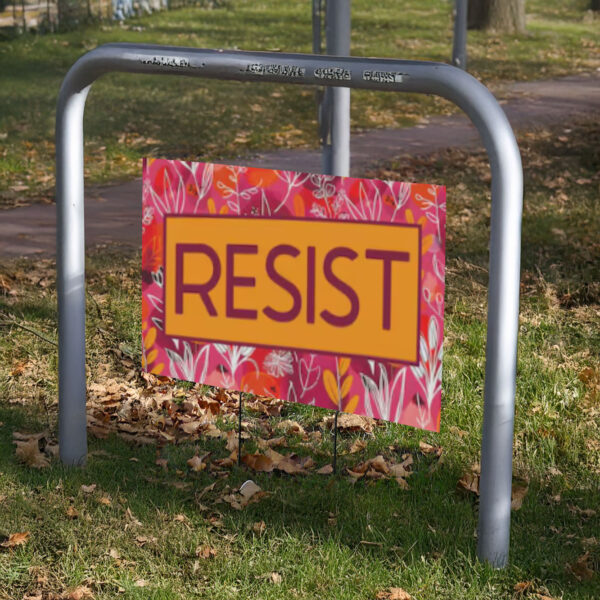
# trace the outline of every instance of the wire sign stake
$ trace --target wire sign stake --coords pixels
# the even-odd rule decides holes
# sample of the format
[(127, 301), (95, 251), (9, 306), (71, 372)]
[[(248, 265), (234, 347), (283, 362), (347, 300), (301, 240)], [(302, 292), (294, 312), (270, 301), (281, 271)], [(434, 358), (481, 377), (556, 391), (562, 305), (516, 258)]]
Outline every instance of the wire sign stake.
[(240, 391), (239, 394), (238, 419), (238, 454), (237, 461), (238, 467), (241, 466), (242, 452), (242, 412), (243, 404), (242, 406), (243, 396), (243, 392)]

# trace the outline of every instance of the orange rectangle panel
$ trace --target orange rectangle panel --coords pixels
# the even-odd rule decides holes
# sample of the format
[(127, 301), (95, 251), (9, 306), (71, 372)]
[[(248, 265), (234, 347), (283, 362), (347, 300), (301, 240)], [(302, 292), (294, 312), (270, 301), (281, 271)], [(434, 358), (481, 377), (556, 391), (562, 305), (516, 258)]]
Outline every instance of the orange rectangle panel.
[(206, 215), (169, 215), (164, 220), (164, 306), (166, 335), (177, 338), (361, 357), (411, 364), (418, 364), (421, 255), (421, 225), (415, 224), (309, 219), (291, 219)]

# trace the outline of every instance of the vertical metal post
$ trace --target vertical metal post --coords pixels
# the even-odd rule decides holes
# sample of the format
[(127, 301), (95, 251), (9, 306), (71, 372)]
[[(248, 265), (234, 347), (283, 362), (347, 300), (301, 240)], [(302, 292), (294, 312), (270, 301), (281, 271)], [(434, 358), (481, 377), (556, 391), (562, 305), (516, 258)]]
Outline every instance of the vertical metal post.
[(313, 44), (312, 46), (313, 50), (313, 54), (321, 54), (322, 48), (322, 8), (322, 4), (323, 0), (312, 0), (312, 22)]
[(59, 345), (59, 448), (61, 461), (67, 465), (85, 465), (87, 450), (85, 344), (85, 276), (83, 116), (85, 101), (89, 90), (89, 86), (71, 95), (59, 97), (56, 125), (57, 256), (58, 333)]
[(467, 22), (468, 0), (455, 0), (454, 19), (454, 32), (452, 56), (452, 64), (464, 70), (467, 68)]
[(243, 392), (240, 391), (239, 394), (238, 420), (238, 458), (237, 462), (238, 466), (241, 466), (242, 448), (242, 408)]
[[(486, 354), (481, 460), (480, 499), (477, 554), (479, 558), (489, 562), (495, 567), (504, 567), (508, 562), (510, 534), (513, 447), (519, 309), (521, 220), (522, 208), (522, 166), (516, 141), (506, 117), (491, 95), (487, 99), (477, 90), (472, 90), (471, 102), (475, 110), (467, 112), (478, 126), (489, 155), (492, 175), (492, 192)], [(480, 118), (484, 126), (479, 125)]]
[(337, 448), (338, 426), (338, 422), (339, 410), (336, 410), (334, 420), (334, 446), (333, 459), (332, 463), (333, 473), (336, 474), (337, 472)]
[[(323, 173), (341, 176), (348, 176), (350, 171), (350, 88), (333, 87), (326, 89), (326, 95), (330, 100), (330, 129), (329, 142), (324, 149), (323, 164)], [(337, 56), (350, 56), (351, 20), (351, 11), (350, 0), (327, 0), (326, 13), (326, 45), (327, 54)], [(329, 103), (325, 102), (325, 107)], [(328, 144), (329, 148), (325, 150)]]

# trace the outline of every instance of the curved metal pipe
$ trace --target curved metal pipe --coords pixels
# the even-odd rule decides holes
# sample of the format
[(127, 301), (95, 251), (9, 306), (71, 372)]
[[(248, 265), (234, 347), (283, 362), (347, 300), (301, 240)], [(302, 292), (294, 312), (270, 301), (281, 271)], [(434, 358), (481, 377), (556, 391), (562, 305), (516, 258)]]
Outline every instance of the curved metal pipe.
[(491, 93), (467, 72), (446, 64), (411, 61), (179, 48), (150, 45), (110, 44), (98, 48), (81, 57), (68, 72), (59, 94), (56, 127), (56, 160), (58, 231), (57, 245), (59, 321), (59, 418), (60, 456), (65, 465), (82, 465), (86, 460), (85, 367), (84, 209), (83, 143), (82, 123), (85, 100), (91, 84), (102, 74), (115, 71), (132, 73), (181, 75), (243, 81), (265, 81), (436, 94), (458, 105), (477, 127), (488, 153), (492, 172), (492, 199), (485, 390), (481, 467), (478, 557), (498, 567), (504, 566), (508, 560), (512, 466), (512, 450), (518, 326), (522, 195), (522, 171), (520, 155), (513, 132), (503, 111)]

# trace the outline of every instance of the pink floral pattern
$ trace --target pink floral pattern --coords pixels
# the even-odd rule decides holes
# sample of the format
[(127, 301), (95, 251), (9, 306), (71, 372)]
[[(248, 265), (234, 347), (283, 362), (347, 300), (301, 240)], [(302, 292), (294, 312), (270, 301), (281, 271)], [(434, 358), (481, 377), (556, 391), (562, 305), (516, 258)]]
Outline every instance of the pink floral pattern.
[[(444, 186), (363, 179), (233, 166), (164, 160), (145, 160), (143, 170), (143, 238), (142, 279), (143, 367), (156, 374), (204, 383), (232, 390), (241, 390), (401, 423), (429, 430), (439, 431), (443, 346), (446, 199)], [(422, 243), (419, 360), (418, 366), (274, 348), (263, 348), (177, 339), (164, 334), (164, 307), (163, 224), (167, 214), (220, 214), (247, 216), (378, 221), (420, 224)]]

